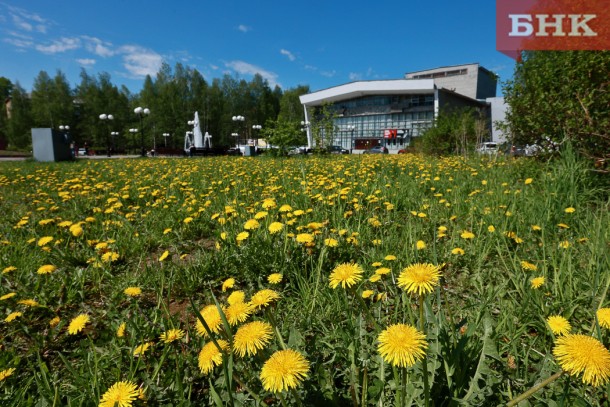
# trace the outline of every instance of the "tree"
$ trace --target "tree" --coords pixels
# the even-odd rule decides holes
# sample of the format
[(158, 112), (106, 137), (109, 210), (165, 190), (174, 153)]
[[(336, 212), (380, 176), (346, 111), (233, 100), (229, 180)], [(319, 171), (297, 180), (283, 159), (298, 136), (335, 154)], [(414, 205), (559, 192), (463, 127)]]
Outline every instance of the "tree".
[(441, 111), (435, 120), (434, 125), (423, 133), (419, 142), (419, 146), (424, 153), (436, 155), (455, 154), (466, 154), (474, 150), (475, 146), (487, 138), (489, 131), (489, 127), (486, 120), (483, 116), (481, 111), (471, 108), (465, 109), (452, 109)]
[(299, 96), (309, 93), (309, 86), (301, 85), (294, 88), (288, 89), (283, 94), (280, 100), (280, 105), (278, 118), (285, 120), (299, 122), (303, 120), (303, 108), (300, 101)]
[(285, 119), (268, 119), (265, 124), (261, 132), (267, 143), (278, 148), (278, 154), (285, 154), (289, 146), (297, 146), (306, 144), (306, 137), (300, 128), (300, 122), (284, 120)]
[(29, 97), (25, 90), (20, 86), (19, 82), (16, 82), (12, 89), (11, 98), (11, 102), (10, 119), (8, 120), (7, 131), (9, 146), (13, 148), (24, 149), (31, 145), (31, 134), (32, 122)]
[(336, 128), (334, 121), (336, 114), (332, 108), (332, 104), (326, 103), (315, 108), (310, 124), (313, 139), (316, 149), (323, 149), (332, 144), (332, 142)]
[(507, 129), (510, 133), (515, 144), (557, 145), (567, 140), (582, 154), (588, 157), (599, 159), (610, 159), (610, 92), (608, 75), (610, 71), (610, 51), (531, 51), (523, 53), (522, 61), (516, 63), (513, 79), (504, 84), (505, 99), (509, 107), (506, 117)]
[(6, 111), (7, 104), (10, 99), (11, 93), (13, 86), (10, 80), (4, 77), (0, 77), (0, 149), (5, 149), (8, 142), (7, 129), (8, 122), (7, 109)]

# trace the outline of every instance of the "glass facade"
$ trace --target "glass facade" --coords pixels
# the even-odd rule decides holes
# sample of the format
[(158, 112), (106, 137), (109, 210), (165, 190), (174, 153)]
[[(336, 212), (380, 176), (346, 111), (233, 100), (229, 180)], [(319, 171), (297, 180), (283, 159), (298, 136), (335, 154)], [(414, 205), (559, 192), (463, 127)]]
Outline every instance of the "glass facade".
[(348, 149), (365, 149), (379, 144), (384, 145), (391, 149), (399, 149), (409, 146), (412, 137), (417, 137), (426, 129), (432, 126), (434, 115), (434, 94), (399, 95), (378, 95), (361, 97), (334, 103), (329, 108), (334, 115), (335, 131), (333, 135), (324, 135), (327, 144), (339, 145)]

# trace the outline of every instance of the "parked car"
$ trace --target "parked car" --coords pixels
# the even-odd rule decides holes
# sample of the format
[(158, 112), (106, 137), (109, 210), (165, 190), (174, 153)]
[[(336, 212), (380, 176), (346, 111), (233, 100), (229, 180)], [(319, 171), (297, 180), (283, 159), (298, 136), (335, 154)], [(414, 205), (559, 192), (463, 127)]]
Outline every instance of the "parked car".
[(481, 154), (494, 155), (498, 153), (499, 151), (499, 146), (497, 143), (493, 142), (484, 142), (479, 145), (476, 150), (477, 153)]
[(87, 154), (87, 152), (85, 148), (79, 148), (78, 151), (78, 156), (86, 156)]
[(340, 146), (334, 145), (332, 145), (328, 147), (329, 152), (332, 154), (349, 154), (349, 150), (346, 149)]
[(306, 146), (300, 146), (298, 147), (294, 147), (289, 149), (288, 151), (288, 155), (294, 155), (309, 154), (311, 153), (311, 149), (310, 149)]
[(384, 146), (378, 145), (379, 146), (375, 146), (369, 149), (364, 151), (363, 154), (387, 154), (389, 153), (388, 149)]

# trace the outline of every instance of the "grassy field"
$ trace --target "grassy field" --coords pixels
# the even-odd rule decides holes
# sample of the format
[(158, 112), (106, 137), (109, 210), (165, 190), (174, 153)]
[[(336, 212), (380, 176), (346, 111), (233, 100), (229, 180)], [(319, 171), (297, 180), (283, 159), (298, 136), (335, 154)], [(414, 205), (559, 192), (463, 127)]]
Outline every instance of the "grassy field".
[[(610, 355), (606, 349), (610, 319), (604, 312), (610, 283), (610, 208), (588, 184), (586, 169), (570, 154), (549, 165), (527, 159), (433, 158), (412, 155), (274, 158), (244, 158), (85, 160), (69, 163), (0, 163), (0, 314), (0, 405), (33, 406), (145, 405), (304, 405), (308, 406), (503, 405), (546, 379), (548, 383), (527, 400), (532, 405), (595, 405), (607, 403)], [(582, 369), (564, 363), (558, 350), (565, 339), (580, 340), (566, 357), (581, 357)], [(594, 337), (591, 347), (580, 342)]]

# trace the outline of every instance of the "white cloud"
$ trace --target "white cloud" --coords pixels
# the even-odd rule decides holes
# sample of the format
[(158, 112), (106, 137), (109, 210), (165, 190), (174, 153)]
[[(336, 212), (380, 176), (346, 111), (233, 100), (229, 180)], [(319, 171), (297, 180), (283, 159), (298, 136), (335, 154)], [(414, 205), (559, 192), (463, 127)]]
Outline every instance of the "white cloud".
[(289, 51), (285, 49), (281, 49), (280, 52), (283, 55), (287, 56), (290, 61), (295, 61), (296, 57)]
[(111, 49), (112, 44), (95, 37), (83, 36), (82, 37), (85, 41), (85, 48), (96, 55), (104, 58), (109, 57), (115, 55), (115, 51)]
[(87, 67), (94, 65), (96, 62), (96, 60), (94, 59), (84, 58), (82, 59), (76, 59), (77, 62), (81, 65)]
[(231, 69), (240, 74), (250, 75), (259, 74), (268, 81), (270, 87), (281, 86), (277, 81), (278, 75), (272, 72), (259, 67), (248, 63), (243, 61), (236, 60), (225, 63), (225, 67), (226, 66)]
[(251, 27), (241, 24), (237, 27), (238, 30), (243, 32), (245, 33), (251, 30)]
[(58, 40), (53, 41), (50, 45), (36, 45), (35, 49), (41, 52), (48, 54), (53, 54), (67, 51), (80, 48), (81, 42), (79, 38), (71, 38), (63, 37)]
[(123, 65), (132, 76), (137, 77), (143, 77), (147, 75), (155, 75), (160, 68), (163, 61), (163, 57), (154, 51), (153, 51), (137, 45), (126, 45), (119, 48), (117, 52), (122, 54), (123, 61)]
[(23, 20), (23, 19), (16, 15), (12, 15), (13, 22), (17, 28), (30, 32), (33, 30), (33, 26), (29, 23)]
[(330, 78), (335, 76), (336, 75), (336, 71), (334, 70), (330, 71), (320, 71), (320, 74), (323, 76)]
[(30, 32), (35, 31), (42, 33), (46, 33), (49, 25), (49, 21), (41, 17), (37, 14), (28, 12), (25, 10), (17, 7), (11, 6), (7, 6), (14, 23), (17, 28)]
[(362, 79), (362, 74), (358, 73), (350, 72), (348, 76), (349, 80), (352, 81), (358, 81)]
[(16, 38), (5, 38), (3, 41), (19, 48), (29, 48), (33, 46), (33, 42), (29, 40), (27, 40)]

